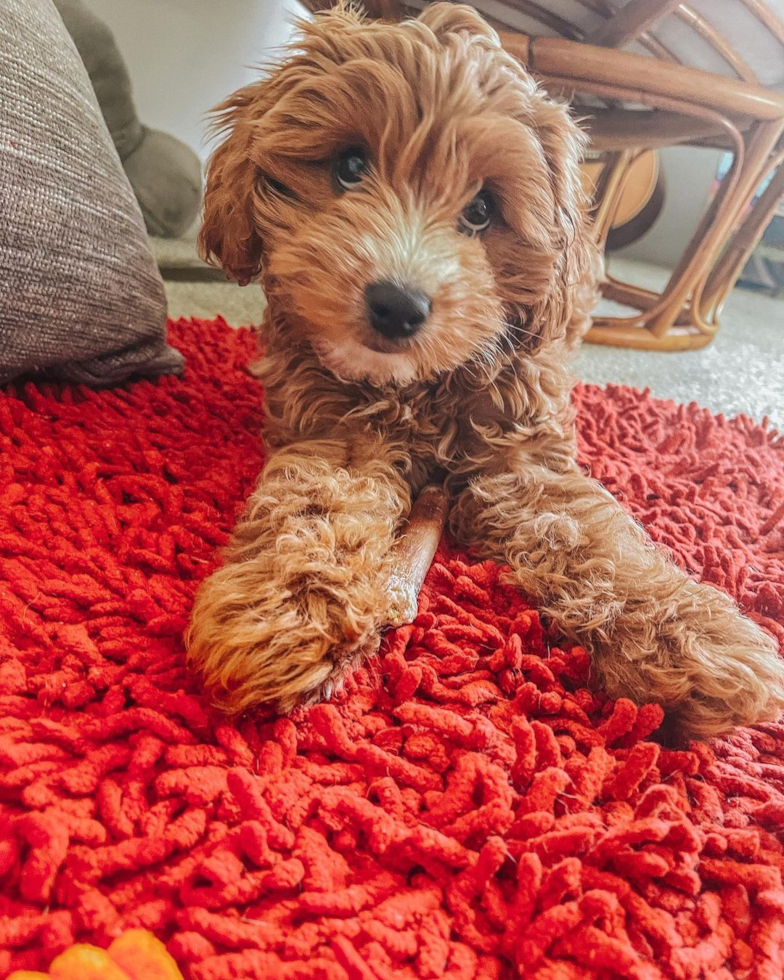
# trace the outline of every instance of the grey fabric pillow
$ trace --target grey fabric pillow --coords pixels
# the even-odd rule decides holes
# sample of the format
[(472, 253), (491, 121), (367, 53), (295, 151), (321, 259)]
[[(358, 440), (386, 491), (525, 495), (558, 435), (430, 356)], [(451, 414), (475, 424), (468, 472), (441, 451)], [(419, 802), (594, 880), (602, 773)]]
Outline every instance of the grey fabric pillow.
[(33, 371), (53, 377), (98, 385), (118, 382), (132, 374), (156, 375), (182, 370), (182, 356), (165, 343), (166, 305), (162, 282), (151, 253), (139, 208), (103, 120), (86, 71), (51, 0), (1, 0), (0, 5), (0, 383)]

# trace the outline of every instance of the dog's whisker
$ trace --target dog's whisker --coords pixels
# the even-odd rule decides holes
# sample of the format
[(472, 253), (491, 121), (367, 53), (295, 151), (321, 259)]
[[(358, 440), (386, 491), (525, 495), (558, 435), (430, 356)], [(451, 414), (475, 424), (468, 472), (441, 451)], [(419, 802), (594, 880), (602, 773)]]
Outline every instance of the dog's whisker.
[(517, 333), (529, 336), (535, 337), (539, 336), (537, 332), (525, 327), (521, 324), (504, 321), (503, 325), (506, 329), (507, 335), (513, 333)]

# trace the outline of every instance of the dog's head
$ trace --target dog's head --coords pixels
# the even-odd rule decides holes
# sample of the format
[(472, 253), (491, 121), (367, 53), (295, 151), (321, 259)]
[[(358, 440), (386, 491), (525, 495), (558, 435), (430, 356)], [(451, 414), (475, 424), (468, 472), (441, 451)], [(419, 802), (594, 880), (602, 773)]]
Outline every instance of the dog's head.
[(567, 110), (544, 95), (519, 63), (502, 50), (496, 33), (469, 7), (442, 2), (427, 8), (419, 19), (394, 25), (368, 22), (342, 7), (305, 24), (294, 54), (265, 80), (239, 91), (219, 109), (219, 124), (228, 134), (210, 162), (201, 239), (202, 252), (240, 281), (261, 277), (273, 311), (295, 342), (310, 344), (325, 367), (341, 378), (399, 385), (435, 377), (470, 362), (504, 356), (511, 346), (531, 349), (562, 336), (570, 313), (570, 293), (584, 270), (583, 198), (578, 167), (583, 141)]

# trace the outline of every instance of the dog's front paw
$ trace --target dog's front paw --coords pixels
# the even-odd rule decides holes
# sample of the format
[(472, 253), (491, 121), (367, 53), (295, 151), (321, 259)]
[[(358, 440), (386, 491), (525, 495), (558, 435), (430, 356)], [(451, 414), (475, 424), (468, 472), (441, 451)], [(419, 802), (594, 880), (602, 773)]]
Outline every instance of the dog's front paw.
[(341, 687), (347, 671), (377, 650), (379, 642), (376, 613), (369, 595), (338, 597), (320, 588), (317, 581), (302, 583), (296, 594), (253, 562), (226, 565), (204, 582), (197, 595), (188, 636), (188, 661), (200, 673), (215, 705), (233, 714), (266, 703), (285, 713), (302, 704), (309, 704), (331, 696)]
[(741, 615), (734, 603), (724, 594), (705, 584), (689, 583), (678, 603), (678, 615), (662, 618), (661, 611), (647, 605), (628, 618), (620, 616), (615, 646), (601, 657), (600, 670), (607, 688), (613, 696), (628, 696), (639, 702), (656, 701), (662, 704), (683, 736), (706, 738), (726, 733), (737, 727), (776, 719), (784, 709), (784, 660), (771, 637), (752, 621)]

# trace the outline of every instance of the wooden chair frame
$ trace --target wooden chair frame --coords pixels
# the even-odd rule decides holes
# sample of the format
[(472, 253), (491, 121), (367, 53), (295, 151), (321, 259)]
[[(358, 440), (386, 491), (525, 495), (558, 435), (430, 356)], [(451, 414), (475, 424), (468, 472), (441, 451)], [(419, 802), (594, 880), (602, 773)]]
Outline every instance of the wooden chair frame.
[[(603, 245), (631, 162), (641, 149), (674, 144), (712, 145), (732, 150), (734, 161), (661, 295), (607, 276), (602, 286), (603, 295), (640, 311), (629, 317), (597, 316), (587, 339), (593, 342), (646, 349), (669, 350), (695, 349), (708, 345), (718, 329), (718, 316), (726, 298), (784, 191), (783, 150), (781, 143), (784, 132), (784, 97), (755, 85), (624, 52), (613, 51), (611, 58), (605, 49), (561, 39), (539, 38), (522, 40), (516, 35), (504, 34), (504, 45), (525, 62), (550, 90), (568, 97), (578, 93), (647, 106), (663, 113), (634, 113), (648, 116), (627, 129), (624, 124), (633, 111), (598, 112), (587, 121), (593, 147), (614, 152), (613, 163), (596, 206), (594, 232), (598, 244)], [(761, 198), (749, 209), (760, 183), (773, 172), (773, 179)]]

